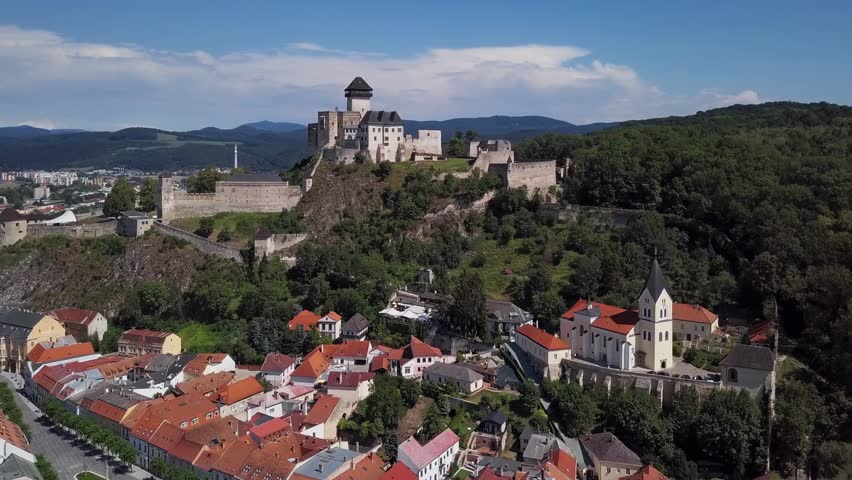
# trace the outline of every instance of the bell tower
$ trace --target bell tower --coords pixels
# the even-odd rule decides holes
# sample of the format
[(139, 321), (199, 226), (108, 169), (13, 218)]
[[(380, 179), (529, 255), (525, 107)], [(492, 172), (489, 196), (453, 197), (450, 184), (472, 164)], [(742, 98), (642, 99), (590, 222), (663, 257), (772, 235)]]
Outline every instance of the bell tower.
[(347, 111), (358, 112), (363, 119), (365, 113), (371, 110), (371, 99), (373, 90), (362, 77), (359, 76), (354, 78), (345, 91), (345, 96), (347, 99)]
[(664, 274), (660, 266), (655, 252), (647, 279), (638, 301), (638, 311), (639, 321), (637, 325), (637, 350), (645, 353), (644, 367), (656, 370), (672, 368), (672, 347), (673, 341), (672, 318), (673, 304), (668, 289)]

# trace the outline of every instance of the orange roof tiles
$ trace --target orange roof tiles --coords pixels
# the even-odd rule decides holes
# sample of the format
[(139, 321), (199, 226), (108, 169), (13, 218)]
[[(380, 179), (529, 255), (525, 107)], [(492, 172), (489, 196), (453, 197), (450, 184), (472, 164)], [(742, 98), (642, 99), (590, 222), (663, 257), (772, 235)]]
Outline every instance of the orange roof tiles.
[(261, 368), (261, 372), (276, 373), (285, 373), (289, 368), (295, 364), (295, 359), (285, 354), (275, 352), (267, 354)]
[(178, 383), (175, 387), (177, 391), (183, 394), (195, 393), (203, 395), (207, 395), (213, 392), (219, 388), (231, 382), (235, 377), (235, 373), (231, 372), (219, 372), (211, 374), (205, 375), (182, 382)]
[(313, 350), (303, 359), (303, 363), (292, 372), (291, 378), (318, 378), (326, 371), (331, 367), (330, 356), (325, 354), (323, 350), (335, 350), (323, 347), (332, 347), (329, 345), (320, 345)]
[(288, 325), (291, 330), (295, 330), (300, 327), (304, 330), (307, 331), (316, 326), (321, 317), (308, 310), (304, 310), (291, 319)]
[[(413, 336), (410, 336), (410, 343), (403, 348), (403, 357), (408, 358), (442, 356), (441, 350), (428, 344)], [(393, 359), (392, 355), (390, 359)]]
[(247, 377), (243, 379), (223, 386), (218, 389), (218, 396), (217, 401), (226, 405), (231, 405), (257, 394), (265, 392), (263, 386), (255, 377)]
[(183, 438), (184, 430), (177, 426), (167, 422), (163, 422), (156, 431), (149, 441), (149, 443), (166, 452), (170, 452), (173, 447)]
[(551, 454), (550, 463), (560, 470), (566, 476), (566, 480), (573, 480), (577, 478), (577, 464), (576, 460), (573, 456), (557, 447), (553, 449)]
[(342, 317), (337, 313), (333, 311), (330, 312), (326, 314), (326, 318), (327, 317), (334, 321), (339, 322), (342, 320)]
[(20, 427), (6, 417), (4, 412), (0, 411), (0, 438), (4, 439), (9, 443), (19, 448), (28, 452), (32, 452), (24, 434)]
[(214, 468), (219, 471), (231, 476), (235, 476), (241, 472), (244, 463), (251, 453), (259, 447), (255, 443), (245, 437), (231, 443), (225, 447), (225, 451), (215, 463)]
[(354, 468), (347, 469), (345, 472), (335, 477), (334, 480), (378, 480), (383, 477), (385, 462), (379, 456), (371, 452), (370, 454), (366, 455), (362, 459), (355, 463)]
[(138, 329), (131, 329), (124, 332), (120, 337), (120, 341), (131, 343), (137, 345), (143, 345), (162, 346), (166, 338), (172, 333)]
[(590, 302), (585, 299), (579, 299), (571, 308), (561, 315), (561, 318), (572, 319), (574, 314), (582, 310), (587, 309), (590, 305), (598, 308), (600, 316), (613, 316), (625, 311), (625, 309), (618, 307), (598, 302)]
[(569, 349), (570, 347), (566, 342), (531, 325), (523, 325), (515, 330), (516, 334), (520, 334), (525, 336), (539, 345), (548, 350), (560, 350)]
[(27, 358), (34, 363), (46, 363), (95, 354), (92, 344), (90, 342), (86, 342), (51, 348), (46, 348), (40, 343), (34, 346), (32, 350), (27, 354)]
[(701, 306), (681, 303), (674, 303), (673, 307), (672, 316), (673, 320), (685, 321), (708, 324), (712, 324), (718, 317), (716, 314)]
[(324, 395), (319, 397), (309, 412), (304, 421), (304, 424), (313, 425), (321, 425), (328, 421), (334, 411), (340, 402), (339, 398), (329, 395)]
[(635, 326), (639, 320), (637, 311), (623, 311), (622, 312), (611, 316), (601, 316), (592, 323), (592, 327), (598, 328), (623, 335), (627, 335)]
[(99, 312), (71, 307), (67, 307), (48, 312), (47, 315), (49, 315), (62, 323), (71, 323), (83, 325), (89, 325), (97, 316)]
[(652, 465), (645, 465), (635, 473), (628, 476), (623, 476), (618, 480), (668, 480), (668, 478), (664, 475)]
[(366, 359), (372, 349), (371, 341), (359, 341), (351, 340), (343, 343), (334, 354), (334, 358), (340, 358), (344, 357), (351, 358), (361, 358)]
[(416, 480), (418, 479), (417, 475), (401, 462), (398, 461), (387, 471), (380, 477), (380, 480)]

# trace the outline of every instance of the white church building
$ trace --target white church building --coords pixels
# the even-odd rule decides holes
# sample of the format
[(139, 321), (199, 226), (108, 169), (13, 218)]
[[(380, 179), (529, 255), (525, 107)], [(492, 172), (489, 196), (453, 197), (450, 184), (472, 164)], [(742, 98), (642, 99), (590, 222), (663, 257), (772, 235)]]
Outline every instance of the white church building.
[(586, 359), (620, 369), (627, 370), (638, 367), (654, 370), (663, 370), (673, 366), (672, 346), (673, 338), (673, 304), (661, 267), (654, 257), (646, 283), (639, 297), (637, 310), (628, 310), (613, 306), (581, 299), (560, 317), (560, 338), (571, 345), (573, 356)]

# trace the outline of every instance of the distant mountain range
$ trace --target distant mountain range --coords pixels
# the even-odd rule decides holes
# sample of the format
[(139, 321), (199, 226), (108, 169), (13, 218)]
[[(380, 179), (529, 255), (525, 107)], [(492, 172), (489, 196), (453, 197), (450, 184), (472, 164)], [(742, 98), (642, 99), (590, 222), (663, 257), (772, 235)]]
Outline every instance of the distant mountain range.
[[(232, 165), (233, 151), (230, 145), (240, 143), (240, 165), (257, 171), (285, 169), (310, 154), (307, 144), (306, 125), (287, 122), (258, 121), (229, 129), (210, 127), (183, 132), (173, 132), (151, 128), (135, 127), (112, 132), (94, 132), (72, 129), (49, 130), (28, 126), (0, 127), (0, 169), (43, 169), (121, 166), (151, 171), (193, 169), (211, 165), (225, 167)], [(406, 131), (415, 134), (418, 129), (441, 130), (445, 142), (457, 131), (475, 130), (482, 138), (505, 138), (515, 142), (548, 132), (557, 133), (584, 134), (612, 127), (616, 123), (599, 123), (581, 126), (542, 116), (493, 116), (477, 118), (458, 118), (441, 121), (405, 121)]]

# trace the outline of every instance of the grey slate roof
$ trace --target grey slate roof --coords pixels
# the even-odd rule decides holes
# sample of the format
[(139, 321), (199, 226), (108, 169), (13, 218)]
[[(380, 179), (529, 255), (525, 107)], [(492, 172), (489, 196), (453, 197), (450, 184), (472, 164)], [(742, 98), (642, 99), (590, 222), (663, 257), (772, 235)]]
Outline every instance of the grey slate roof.
[(153, 357), (144, 370), (150, 372), (157, 372), (162, 371), (168, 369), (177, 359), (177, 355), (165, 354), (160, 353)]
[(482, 422), (486, 422), (493, 423), (498, 425), (502, 425), (508, 422), (508, 416), (503, 413), (499, 411), (495, 410), (488, 413), (482, 420)]
[(531, 321), (530, 314), (511, 302), (499, 300), (487, 300), (486, 305), (489, 321), (514, 324), (523, 324)]
[(373, 89), (369, 85), (362, 77), (356, 76), (345, 89), (346, 92), (353, 91), (368, 91), (372, 92)]
[(490, 467), (498, 474), (502, 471), (507, 474), (513, 474), (514, 472), (521, 471), (527, 472), (535, 469), (536, 467), (522, 463), (517, 461), (499, 457), (481, 456), (477, 464), (477, 471), (480, 471), (485, 468)]
[(361, 119), (360, 124), (379, 125), (385, 125), (402, 126), (403, 122), (399, 114), (395, 111), (374, 111), (372, 110), (365, 113), (363, 118)]
[(434, 363), (425, 369), (424, 372), (469, 383), (472, 383), (483, 380), (483, 376), (465, 367), (454, 364), (448, 364), (438, 362), (440, 363)]
[(0, 480), (13, 480), (27, 478), (34, 480), (44, 480), (38, 471), (34, 464), (29, 462), (14, 454), (10, 454), (0, 465)]
[(542, 460), (553, 448), (557, 443), (556, 437), (548, 433), (534, 433), (530, 435), (527, 446), (522, 453), (523, 458), (527, 461), (532, 460)]
[(656, 257), (654, 257), (648, 277), (644, 288), (648, 290), (654, 300), (658, 300), (663, 290), (668, 290), (664, 275)]
[(279, 175), (274, 173), (249, 173), (245, 174), (239, 174), (233, 175), (226, 179), (225, 182), (230, 183), (283, 183), (283, 181)]
[(357, 334), (366, 329), (369, 328), (369, 323), (368, 319), (359, 313), (356, 313), (346, 321), (346, 322), (342, 327), (342, 333), (346, 334), (347, 333)]
[(35, 313), (16, 310), (8, 310), (0, 313), (0, 337), (16, 339), (24, 339), (29, 335), (33, 328), (43, 317), (43, 315)]
[(594, 434), (581, 436), (579, 440), (584, 448), (593, 456), (602, 462), (635, 466), (638, 468), (643, 465), (639, 456), (620, 441), (616, 436), (609, 432), (603, 432)]
[(768, 348), (760, 346), (738, 344), (720, 361), (720, 365), (732, 367), (744, 368), (767, 371), (774, 371), (774, 353)]

